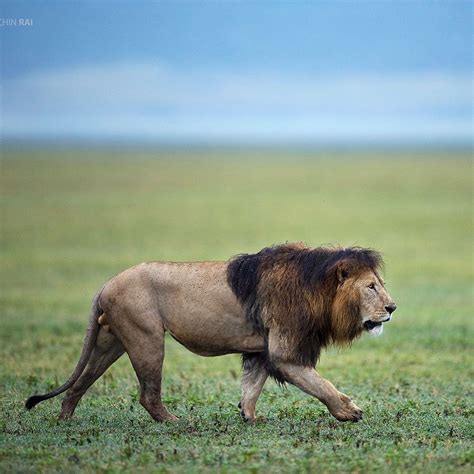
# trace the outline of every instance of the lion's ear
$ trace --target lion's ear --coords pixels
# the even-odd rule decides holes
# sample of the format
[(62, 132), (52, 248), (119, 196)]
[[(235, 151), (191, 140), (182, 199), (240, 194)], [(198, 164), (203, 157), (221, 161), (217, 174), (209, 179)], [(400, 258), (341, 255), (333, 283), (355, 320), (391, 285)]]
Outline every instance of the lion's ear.
[(344, 262), (341, 262), (337, 267), (336, 271), (337, 281), (338, 287), (341, 286), (348, 277), (349, 276), (349, 272), (347, 266)]

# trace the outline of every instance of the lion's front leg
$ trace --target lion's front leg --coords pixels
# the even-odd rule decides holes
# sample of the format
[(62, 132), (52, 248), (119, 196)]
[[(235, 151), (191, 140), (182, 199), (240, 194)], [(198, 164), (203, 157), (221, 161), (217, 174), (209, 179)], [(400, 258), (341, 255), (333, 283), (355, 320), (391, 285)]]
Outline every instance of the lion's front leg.
[(333, 384), (318, 374), (317, 371), (309, 367), (303, 367), (280, 361), (275, 363), (276, 368), (278, 369), (288, 382), (296, 386), (305, 392), (315, 397), (325, 404), (332, 415), (340, 421), (359, 421), (362, 417), (362, 410), (346, 395), (335, 388)]
[(261, 353), (249, 354), (243, 354), (242, 392), (239, 407), (241, 410), (241, 414), (244, 420), (249, 423), (255, 422), (256, 418), (256, 413), (255, 409), (258, 398), (262, 390), (268, 375), (265, 365), (265, 356)]
[(362, 417), (362, 411), (348, 396), (337, 390), (331, 382), (320, 376), (316, 370), (311, 367), (297, 365), (287, 361), (286, 352), (280, 345), (280, 339), (275, 335), (270, 335), (269, 342), (269, 352), (270, 360), (274, 368), (278, 370), (285, 380), (294, 385), (303, 391), (315, 397), (325, 404), (332, 415), (340, 421), (359, 421)]

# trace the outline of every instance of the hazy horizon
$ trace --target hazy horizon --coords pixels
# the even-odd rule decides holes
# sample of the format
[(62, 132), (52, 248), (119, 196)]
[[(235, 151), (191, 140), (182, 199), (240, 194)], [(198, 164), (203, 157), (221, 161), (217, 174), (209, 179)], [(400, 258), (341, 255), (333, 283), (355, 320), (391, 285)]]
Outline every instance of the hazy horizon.
[(181, 144), (300, 146), (387, 146), (470, 147), (472, 134), (471, 7), (470, 2), (334, 3), (223, 3), (196, 2), (119, 3), (111, 9), (109, 3), (7, 1), (3, 3), (2, 19), (31, 18), (31, 26), (1, 26), (2, 137), (5, 142)]

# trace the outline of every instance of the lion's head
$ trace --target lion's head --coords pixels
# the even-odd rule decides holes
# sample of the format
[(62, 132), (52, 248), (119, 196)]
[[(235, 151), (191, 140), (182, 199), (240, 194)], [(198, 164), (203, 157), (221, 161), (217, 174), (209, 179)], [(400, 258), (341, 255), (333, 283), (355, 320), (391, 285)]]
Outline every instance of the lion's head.
[(384, 281), (377, 272), (366, 272), (357, 280), (356, 287), (360, 295), (361, 307), (361, 315), (364, 328), (374, 334), (381, 334), (383, 330), (383, 323), (390, 321), (392, 313), (396, 310), (397, 306), (385, 287)]
[(345, 271), (339, 273), (337, 289), (333, 304), (332, 315), (334, 330), (339, 335), (335, 338), (344, 341), (349, 334), (357, 335), (365, 330), (374, 335), (380, 335), (383, 331), (383, 323), (390, 321), (391, 315), (397, 307), (387, 290), (377, 267), (368, 269), (363, 267), (354, 270), (352, 274)]
[(287, 358), (303, 365), (314, 365), (322, 348), (332, 342), (338, 344), (348, 343), (366, 330), (376, 334), (381, 332), (383, 322), (388, 321), (396, 306), (386, 290), (380, 274), (382, 263), (381, 255), (374, 250), (355, 247), (347, 248), (309, 248), (302, 244), (287, 244), (263, 249), (255, 254), (239, 255), (230, 262), (228, 268), (228, 281), (236, 296), (246, 309), (247, 317), (265, 338), (269, 331), (277, 332), (285, 342), (288, 351)]

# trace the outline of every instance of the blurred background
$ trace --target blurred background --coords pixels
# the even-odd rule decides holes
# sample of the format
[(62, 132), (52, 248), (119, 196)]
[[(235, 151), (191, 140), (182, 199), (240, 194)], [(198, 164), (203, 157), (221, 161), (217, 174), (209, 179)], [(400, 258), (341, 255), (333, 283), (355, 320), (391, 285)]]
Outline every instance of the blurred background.
[[(315, 472), (333, 462), (336, 472), (386, 470), (389, 465), (396, 471), (445, 472), (466, 464), (468, 447), (472, 445), (472, 413), (473, 265), (472, 81), (472, 3), (460, 1), (213, 2), (3, 1), (0, 8), (1, 68), (1, 341), (0, 395), (6, 430), (4, 458), (6, 472), (51, 466), (62, 471), (75, 466), (73, 455), (104, 472), (153, 466), (157, 442), (168, 456), (162, 465), (172, 470), (218, 469), (222, 462), (239, 472), (241, 466)], [(135, 376), (124, 357), (92, 390), (79, 409), (84, 423), (76, 440), (65, 427), (52, 426), (50, 439), (42, 428), (58, 409), (58, 399), (25, 417), (21, 401), (30, 393), (46, 391), (68, 377), (77, 359), (92, 295), (114, 274), (143, 260), (217, 260), (285, 241), (305, 241), (310, 247), (324, 244), (359, 245), (379, 249), (385, 257), (387, 286), (399, 307), (381, 339), (361, 338), (349, 352), (324, 352), (319, 370), (366, 409), (369, 422), (353, 427), (332, 424), (322, 406), (295, 389), (283, 393), (273, 384), (267, 385), (259, 406), (271, 423), (251, 433), (237, 423), (239, 357), (199, 358), (168, 340), (165, 364), (165, 402), (185, 422), (168, 435), (150, 425), (138, 408)], [(189, 442), (188, 421), (194, 428), (193, 443), (209, 457), (197, 456)], [(112, 430), (86, 431), (104, 416)], [(143, 436), (134, 446), (139, 422)], [(118, 418), (130, 417), (114, 432)], [(231, 439), (226, 423), (238, 430)]]
[[(110, 142), (145, 144), (320, 145), (387, 145), (469, 146), (471, 130), (471, 6), (468, 2), (146, 2), (62, 2), (3, 1), (2, 6), (2, 131), (5, 141)], [(8, 24), (11, 20), (31, 20), (32, 25)]]

